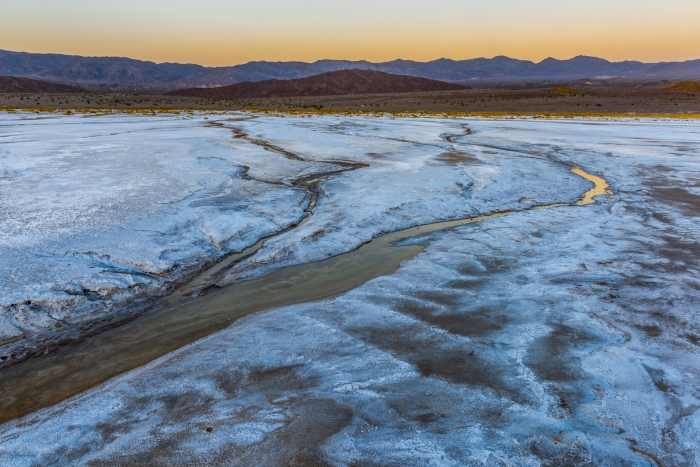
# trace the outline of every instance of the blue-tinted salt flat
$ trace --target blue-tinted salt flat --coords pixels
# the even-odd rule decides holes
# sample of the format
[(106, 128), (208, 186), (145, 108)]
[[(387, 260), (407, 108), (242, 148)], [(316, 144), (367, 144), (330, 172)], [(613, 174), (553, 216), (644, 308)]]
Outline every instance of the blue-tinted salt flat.
[[(0, 426), (0, 460), (7, 465), (201, 465), (204, 458), (212, 465), (349, 465), (444, 466), (695, 465), (699, 462), (700, 342), (698, 262), (700, 258), (700, 128), (695, 122), (392, 119), (330, 116), (309, 118), (176, 117), (69, 117), (32, 121), (2, 115), (0, 202), (4, 217), (0, 266), (13, 277), (2, 279), (6, 336), (49, 327), (55, 313), (113, 314), (137, 292), (156, 292), (185, 272), (301, 220), (309, 197), (293, 181), (329, 170), (334, 161), (369, 165), (321, 178), (319, 199), (307, 223), (270, 238), (257, 253), (233, 267), (219, 285), (344, 253), (381, 234), (416, 225), (501, 211), (513, 214), (407, 240), (427, 248), (390, 275), (380, 277), (334, 299), (280, 308), (246, 317), (228, 328), (62, 403)], [(534, 205), (572, 204), (592, 185), (570, 171), (567, 162), (606, 179), (614, 193), (591, 205), (525, 209)], [(117, 292), (98, 299), (59, 291), (85, 283)], [(298, 155), (297, 160), (266, 149), (253, 139)], [(119, 282), (108, 269), (120, 267)], [(28, 299), (42, 306), (21, 308)]]

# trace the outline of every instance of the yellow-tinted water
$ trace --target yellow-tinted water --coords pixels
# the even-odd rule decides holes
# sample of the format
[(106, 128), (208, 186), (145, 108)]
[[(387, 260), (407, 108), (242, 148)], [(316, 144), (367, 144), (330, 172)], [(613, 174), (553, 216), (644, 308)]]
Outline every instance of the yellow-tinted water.
[(596, 202), (594, 198), (598, 196), (614, 194), (609, 189), (609, 184), (603, 179), (594, 175), (589, 174), (577, 167), (573, 167), (571, 171), (585, 179), (594, 183), (594, 187), (586, 192), (576, 204), (577, 205), (584, 205), (593, 204)]

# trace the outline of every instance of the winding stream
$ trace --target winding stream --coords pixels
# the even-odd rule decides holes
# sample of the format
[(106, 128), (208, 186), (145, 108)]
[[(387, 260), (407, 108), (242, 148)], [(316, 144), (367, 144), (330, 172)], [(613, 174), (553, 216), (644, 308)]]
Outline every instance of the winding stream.
[[(285, 267), (263, 276), (222, 287), (208, 287), (232, 264), (255, 253), (264, 244), (262, 240), (241, 253), (232, 255), (175, 290), (147, 312), (133, 320), (93, 336), (81, 342), (41, 357), (31, 358), (3, 369), (0, 373), (0, 423), (25, 415), (55, 404), (120, 374), (146, 364), (183, 346), (228, 327), (239, 318), (263, 310), (335, 297), (357, 287), (374, 278), (394, 272), (402, 262), (412, 258), (424, 250), (423, 245), (396, 245), (401, 241), (438, 231), (480, 222), (522, 211), (596, 203), (594, 197), (610, 193), (606, 180), (587, 173), (578, 167), (568, 166), (572, 172), (595, 184), (574, 204), (552, 204), (412, 227), (380, 236), (353, 251), (318, 262)], [(304, 222), (308, 220), (316, 199), (312, 193)], [(300, 181), (314, 187), (318, 176)], [(347, 167), (334, 173), (359, 167), (346, 163)]]

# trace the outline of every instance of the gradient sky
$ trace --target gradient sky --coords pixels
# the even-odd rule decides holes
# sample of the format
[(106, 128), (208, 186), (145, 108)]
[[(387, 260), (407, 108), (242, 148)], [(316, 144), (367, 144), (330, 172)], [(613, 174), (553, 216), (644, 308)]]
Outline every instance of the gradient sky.
[(244, 0), (0, 0), (0, 49), (20, 51), (102, 56), (123, 56), (159, 62), (170, 61), (217, 65), (230, 65), (256, 60), (286, 61), (291, 60), (312, 61), (325, 58), (384, 61), (400, 58), (424, 61), (444, 57), (458, 59), (501, 55), (538, 61), (550, 56), (563, 59), (582, 54), (598, 56), (612, 60), (670, 61), (700, 58), (700, 0)]

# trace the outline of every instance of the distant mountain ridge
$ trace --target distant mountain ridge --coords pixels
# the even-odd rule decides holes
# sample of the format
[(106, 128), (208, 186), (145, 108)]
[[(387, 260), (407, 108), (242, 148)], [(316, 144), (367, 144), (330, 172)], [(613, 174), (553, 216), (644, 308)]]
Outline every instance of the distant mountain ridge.
[(296, 79), (344, 69), (362, 69), (453, 82), (495, 83), (552, 80), (570, 80), (601, 77), (620, 77), (635, 80), (659, 80), (700, 79), (700, 59), (680, 62), (645, 63), (636, 61), (611, 62), (600, 58), (581, 56), (566, 60), (548, 58), (539, 63), (500, 56), (489, 59), (481, 58), (462, 60), (440, 59), (428, 62), (401, 60), (378, 63), (365, 61), (321, 60), (312, 63), (300, 62), (270, 62), (260, 61), (226, 67), (206, 67), (194, 64), (160, 63), (115, 57), (87, 57), (53, 54), (36, 54), (0, 50), (0, 75), (18, 76), (97, 89), (153, 89), (166, 90), (195, 87), (214, 87), (249, 81), (260, 81), (272, 79)]
[(215, 88), (191, 88), (170, 92), (169, 95), (200, 97), (227, 98), (289, 97), (296, 96), (315, 96), (390, 93), (443, 91), (469, 89), (458, 84), (412, 76), (391, 74), (370, 70), (351, 69), (324, 73), (310, 77), (287, 80), (280, 80), (276, 79), (254, 82), (246, 82)]
[(86, 92), (86, 90), (73, 86), (53, 83), (44, 81), (12, 76), (0, 76), (0, 92), (41, 93), (47, 92), (52, 93), (79, 93)]

